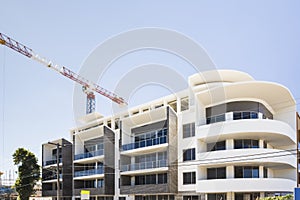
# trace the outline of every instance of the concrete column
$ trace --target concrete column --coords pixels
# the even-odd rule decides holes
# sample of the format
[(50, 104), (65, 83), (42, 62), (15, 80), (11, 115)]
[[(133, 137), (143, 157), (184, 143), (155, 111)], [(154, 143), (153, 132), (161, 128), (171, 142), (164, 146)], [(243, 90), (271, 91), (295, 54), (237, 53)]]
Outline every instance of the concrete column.
[(203, 167), (199, 167), (198, 170), (198, 177), (195, 178), (198, 180), (206, 180), (207, 178), (207, 169)]
[(264, 148), (264, 140), (260, 139), (259, 142), (259, 148)]
[(233, 112), (227, 112), (229, 113), (225, 113), (225, 120), (227, 121), (229, 121), (233, 120)]
[(135, 157), (133, 155), (131, 158), (131, 163), (129, 164), (134, 164), (135, 162)]
[(175, 195), (174, 199), (177, 200), (183, 200), (183, 196), (181, 195)]
[(264, 177), (263, 175), (264, 169), (263, 171), (264, 167), (263, 166), (259, 166), (259, 178), (263, 178)]
[(265, 197), (265, 193), (264, 192), (260, 192), (260, 198), (264, 198)]
[(227, 192), (226, 195), (226, 200), (234, 200), (234, 192)]
[(181, 99), (179, 98), (177, 98), (177, 113), (181, 112)]
[(227, 166), (226, 169), (226, 178), (229, 179), (233, 179), (234, 177), (234, 166)]
[(163, 105), (166, 106), (168, 105), (167, 100), (165, 98), (163, 101)]
[(113, 117), (111, 120), (111, 127), (113, 131), (115, 128), (115, 119)]
[(226, 142), (226, 150), (230, 150), (234, 149), (234, 140), (232, 139), (227, 139)]
[(134, 186), (135, 184), (135, 177), (133, 177), (135, 176), (131, 177), (131, 186)]

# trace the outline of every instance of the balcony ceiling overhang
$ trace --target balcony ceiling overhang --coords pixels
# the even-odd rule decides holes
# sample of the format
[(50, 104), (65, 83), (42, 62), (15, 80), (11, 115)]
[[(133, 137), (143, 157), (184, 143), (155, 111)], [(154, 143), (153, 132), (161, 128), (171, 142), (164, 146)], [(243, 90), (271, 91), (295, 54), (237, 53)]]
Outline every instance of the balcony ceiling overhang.
[(167, 107), (165, 106), (158, 108), (145, 112), (143, 112), (132, 115), (129, 117), (123, 119), (122, 122), (123, 123), (130, 127), (133, 127), (138, 126), (144, 124), (153, 123), (153, 122), (167, 119)]
[(210, 89), (197, 93), (196, 96), (199, 102), (200, 102), (205, 106), (211, 106), (226, 102), (235, 101), (243, 99), (254, 100), (261, 101), (266, 103), (269, 105), (264, 105), (272, 112), (277, 112), (284, 108), (291, 107), (297, 105), (290, 91), (285, 87), (279, 84), (267, 82), (257, 81), (249, 81), (247, 82), (241, 82), (229, 84), (223, 86)]

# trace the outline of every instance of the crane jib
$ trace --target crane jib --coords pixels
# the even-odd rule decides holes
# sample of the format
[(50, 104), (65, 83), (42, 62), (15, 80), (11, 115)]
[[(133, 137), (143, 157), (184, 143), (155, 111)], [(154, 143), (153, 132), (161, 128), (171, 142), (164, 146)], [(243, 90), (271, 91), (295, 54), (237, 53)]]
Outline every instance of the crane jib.
[(109, 91), (92, 82), (77, 74), (65, 67), (60, 68), (56, 65), (52, 65), (52, 63), (46, 59), (34, 53), (32, 49), (24, 45), (9, 37), (4, 34), (0, 33), (0, 44), (4, 45), (22, 54), (23, 55), (41, 63), (53, 69), (68, 78), (80, 84), (88, 90), (97, 92), (98, 93), (106, 97), (119, 104), (127, 105), (127, 104), (124, 100), (124, 99)]

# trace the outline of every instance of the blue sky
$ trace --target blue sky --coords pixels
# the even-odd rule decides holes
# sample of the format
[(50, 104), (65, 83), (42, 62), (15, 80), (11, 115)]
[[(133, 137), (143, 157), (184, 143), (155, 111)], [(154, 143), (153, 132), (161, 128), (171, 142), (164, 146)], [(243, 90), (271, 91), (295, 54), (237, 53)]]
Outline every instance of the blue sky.
[[(80, 1), (11, 1), (1, 1), (0, 24), (0, 32), (4, 33), (34, 49), (38, 53), (78, 73), (84, 61), (97, 46), (114, 35), (133, 29), (147, 27), (157, 27), (170, 29), (183, 33), (197, 42), (204, 47), (219, 69), (231, 69), (240, 70), (250, 74), (257, 80), (272, 81), (282, 84), (289, 88), (298, 103), (300, 96), (299, 76), (300, 28), (300, 2), (295, 0), (279, 1), (274, 0), (216, 1), (189, 1), (185, 2), (173, 1), (92, 1), (86, 3)], [(5, 171), (13, 167), (11, 156), (18, 147), (24, 147), (35, 153), (40, 160), (41, 144), (45, 142), (63, 137), (69, 140), (69, 129), (76, 126), (73, 110), (73, 99), (74, 83), (37, 63), (4, 47), (0, 47), (0, 110), (1, 116), (0, 127), (0, 171)], [(113, 90), (116, 81), (138, 64), (153, 62), (167, 64), (186, 77), (194, 72), (192, 68), (177, 58), (161, 52), (151, 51), (145, 51), (126, 56), (116, 63), (112, 67), (99, 82), (101, 86)], [(135, 105), (165, 95), (168, 91), (155, 85), (141, 88), (133, 94), (130, 100), (130, 105)], [(112, 103), (97, 94), (97, 110), (106, 115), (110, 115), (109, 107)]]

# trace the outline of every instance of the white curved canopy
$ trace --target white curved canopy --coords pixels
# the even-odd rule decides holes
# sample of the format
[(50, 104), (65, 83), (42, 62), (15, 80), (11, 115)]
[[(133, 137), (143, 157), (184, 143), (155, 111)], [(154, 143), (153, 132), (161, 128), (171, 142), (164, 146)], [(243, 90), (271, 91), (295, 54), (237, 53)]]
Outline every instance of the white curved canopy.
[(204, 106), (213, 105), (226, 102), (235, 101), (242, 99), (255, 100), (267, 103), (271, 110), (276, 112), (284, 108), (285, 108), (297, 105), (290, 91), (285, 87), (279, 84), (267, 82), (257, 81), (249, 81), (247, 82), (240, 82), (229, 84), (219, 87), (213, 88), (208, 90), (202, 91), (196, 94), (197, 99), (201, 102)]

